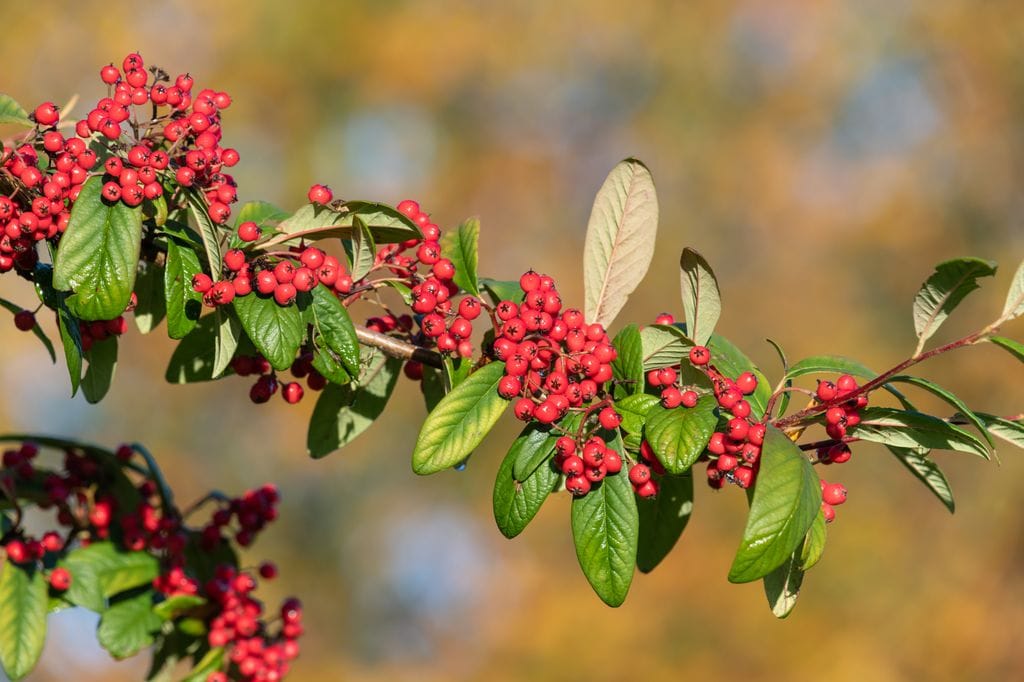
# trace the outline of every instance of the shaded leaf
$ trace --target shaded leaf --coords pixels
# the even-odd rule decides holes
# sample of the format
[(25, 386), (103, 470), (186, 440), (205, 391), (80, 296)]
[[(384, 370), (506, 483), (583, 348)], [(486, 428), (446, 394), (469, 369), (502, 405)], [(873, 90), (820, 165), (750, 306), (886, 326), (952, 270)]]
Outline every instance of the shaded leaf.
[(503, 460), (496, 477), (492, 501), (494, 517), (499, 529), (505, 537), (512, 538), (520, 534), (534, 517), (548, 496), (560, 482), (560, 475), (546, 458), (541, 459), (539, 464), (520, 480), (514, 473), (515, 463), (524, 459), (529, 459), (532, 454), (540, 452), (549, 457), (553, 451), (556, 437), (534, 425), (529, 425), (514, 442)]
[(338, 357), (349, 375), (356, 376), (360, 371), (360, 347), (355, 328), (345, 307), (327, 286), (319, 283), (312, 291), (312, 321), (317, 334)]
[(214, 281), (221, 279), (222, 261), (223, 256), (220, 239), (221, 235), (220, 230), (213, 222), (208, 213), (208, 205), (205, 197), (196, 189), (190, 189), (185, 192), (189, 210), (202, 240), (208, 263), (210, 267), (210, 275)]
[(216, 329), (214, 358), (212, 374), (215, 379), (225, 372), (239, 346), (242, 335), (242, 327), (237, 315), (230, 309), (223, 307), (217, 307), (213, 313)]
[(617, 352), (617, 357), (612, 363), (613, 377), (623, 384), (623, 389), (626, 394), (634, 394), (644, 392), (643, 350), (640, 332), (635, 324), (630, 324), (622, 329), (614, 338), (613, 345)]
[(684, 331), (673, 325), (649, 325), (640, 330), (643, 354), (643, 368), (645, 372), (650, 370), (679, 364), (684, 356), (694, 344), (686, 336)]
[(58, 328), (61, 339), (72, 388), (72, 397), (76, 394), (80, 386), (82, 371), (82, 363), (83, 353), (81, 337), (77, 321), (62, 304), (58, 310)]
[(354, 219), (357, 215), (367, 226), (377, 243), (397, 243), (412, 239), (422, 239), (422, 233), (410, 219), (393, 208), (382, 204), (367, 202), (353, 201), (347, 202), (338, 209), (321, 205), (306, 204), (279, 224), (277, 229), (281, 233), (260, 244), (259, 248), (264, 249), (283, 244), (315, 241), (328, 238), (352, 238)]
[(70, 602), (100, 613), (106, 608), (106, 599), (127, 590), (149, 584), (159, 573), (159, 561), (146, 551), (119, 551), (111, 542), (103, 541), (73, 550), (60, 563), (72, 574), (72, 583), (64, 596)]
[(801, 566), (805, 572), (817, 564), (823, 554), (827, 537), (827, 524), (823, 512), (819, 510), (819, 512), (808, 531), (801, 553)]
[(928, 450), (894, 446), (888, 446), (888, 450), (917, 478), (934, 494), (951, 513), (955, 513), (955, 503), (951, 486), (936, 462), (927, 457)]
[(757, 385), (753, 393), (744, 397), (751, 404), (752, 416), (759, 419), (764, 413), (771, 394), (771, 388), (767, 379), (757, 366), (737, 347), (724, 337), (714, 334), (711, 338), (708, 346), (711, 353), (711, 364), (727, 377), (735, 378), (744, 372), (750, 372), (754, 374), (757, 380)]
[(653, 180), (647, 167), (636, 159), (626, 159), (615, 166), (606, 179), (597, 194), (588, 224), (584, 248), (585, 319), (589, 322), (609, 326), (646, 273), (653, 257), (658, 220), (658, 204)]
[(632, 581), (637, 556), (639, 533), (639, 516), (635, 495), (627, 477), (621, 473), (606, 478), (586, 495), (572, 499), (571, 525), (578, 560), (585, 576), (598, 596), (607, 604), (614, 607), (621, 605), (625, 599)]
[(795, 606), (799, 593), (805, 570), (802, 565), (801, 558), (806, 539), (803, 544), (782, 564), (763, 578), (764, 590), (773, 614), (780, 619), (786, 618)]
[(922, 343), (932, 335), (967, 294), (978, 288), (977, 279), (994, 275), (996, 271), (995, 263), (977, 258), (959, 258), (939, 264), (932, 275), (925, 281), (915, 297), (913, 309), (915, 330)]
[(192, 288), (192, 277), (202, 272), (198, 257), (190, 247), (179, 244), (171, 237), (167, 242), (167, 258), (163, 286), (167, 316), (167, 326), (169, 338), (180, 339), (192, 331), (200, 317), (202, 310), (202, 295)]
[(615, 408), (622, 417), (621, 429), (630, 434), (640, 435), (649, 415), (655, 407), (660, 405), (660, 399), (656, 396), (644, 393), (639, 393), (616, 401)]
[(689, 521), (693, 506), (693, 479), (691, 471), (681, 476), (663, 476), (659, 481), (659, 492), (655, 498), (638, 499), (637, 504), (639, 515), (639, 536), (637, 558), (637, 568), (644, 573), (649, 573), (665, 558), (675, 545)]
[(495, 305), (502, 300), (510, 300), (518, 304), (524, 298), (524, 293), (521, 288), (518, 281), (503, 281), (486, 278), (479, 278), (479, 285), (490, 297), (491, 303)]
[(990, 434), (1019, 447), (1024, 449), (1024, 424), (1019, 420), (1009, 420), (989, 414), (978, 412), (976, 414), (985, 424)]
[(922, 389), (934, 395), (957, 409), (964, 418), (977, 428), (990, 447), (993, 445), (984, 423), (974, 413), (959, 397), (942, 387), (929, 380), (920, 377), (909, 375), (897, 375), (889, 379), (893, 383), (907, 383)]
[(146, 261), (140, 261), (134, 290), (137, 298), (137, 304), (133, 312), (135, 324), (141, 334), (147, 334), (157, 327), (166, 315), (165, 289), (164, 282), (164, 269), (154, 263)]
[(686, 327), (694, 343), (698, 345), (706, 345), (712, 334), (721, 312), (721, 302), (718, 284), (712, 269), (705, 259), (693, 249), (685, 248), (680, 259), (682, 300), (685, 313)]
[(101, 341), (95, 341), (90, 348), (84, 355), (89, 364), (82, 379), (81, 388), (84, 396), (89, 403), (97, 403), (106, 395), (111, 385), (116, 367), (118, 351), (118, 342), (117, 337), (110, 337)]
[(349, 261), (352, 280), (357, 282), (365, 276), (374, 265), (376, 254), (376, 247), (372, 234), (364, 222), (356, 216), (353, 221), (352, 238), (342, 241)]

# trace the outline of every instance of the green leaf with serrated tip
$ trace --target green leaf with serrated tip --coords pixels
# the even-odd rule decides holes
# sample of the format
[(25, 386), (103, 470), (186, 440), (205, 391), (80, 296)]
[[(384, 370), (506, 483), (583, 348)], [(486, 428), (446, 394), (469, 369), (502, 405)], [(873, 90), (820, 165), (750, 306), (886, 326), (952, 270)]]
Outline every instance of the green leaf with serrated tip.
[(282, 371), (290, 368), (305, 337), (305, 328), (298, 306), (294, 304), (284, 306), (278, 305), (272, 297), (264, 298), (254, 293), (245, 296), (237, 297), (231, 303), (246, 334), (275, 370)]
[(495, 305), (502, 300), (509, 300), (518, 303), (522, 301), (524, 294), (520, 286), (518, 281), (504, 281), (487, 278), (479, 278), (480, 287), (490, 296), (491, 303)]
[(1021, 362), (1024, 362), (1024, 344), (1005, 337), (997, 336), (993, 336), (988, 338), (990, 341), (1008, 352)]
[(819, 512), (807, 533), (807, 535), (800, 554), (801, 566), (805, 572), (819, 562), (823, 554), (827, 537), (827, 524), (823, 512), (819, 510)]
[(609, 606), (617, 607), (623, 603), (630, 587), (635, 569), (639, 537), (639, 514), (633, 489), (627, 477), (621, 473), (606, 478), (586, 495), (573, 499), (571, 509), (571, 525), (577, 557), (584, 574), (597, 595)]
[(911, 448), (892, 446), (887, 446), (890, 451), (912, 474), (922, 482), (951, 513), (955, 513), (955, 503), (951, 487), (944, 474), (936, 463), (927, 456), (928, 451)]
[(134, 290), (137, 298), (137, 303), (133, 313), (135, 324), (141, 334), (149, 334), (166, 317), (166, 302), (165, 297), (164, 268), (148, 261), (140, 261)]
[(72, 390), (72, 397), (76, 394), (80, 386), (82, 371), (82, 362), (83, 354), (81, 337), (77, 321), (62, 304), (58, 311), (58, 326), (69, 374)]
[(9, 124), (22, 126), (28, 128), (32, 128), (35, 124), (30, 120), (26, 111), (15, 99), (8, 95), (0, 93), (0, 125)]
[(718, 419), (715, 410), (718, 404), (713, 396), (706, 395), (701, 397), (693, 408), (677, 408), (669, 410), (663, 408), (659, 405), (652, 408), (648, 414), (645, 430), (646, 437), (659, 460), (670, 474), (681, 474), (689, 470), (704, 451), (715, 429)]
[(672, 325), (649, 325), (640, 330), (643, 353), (643, 367), (644, 371), (680, 364), (682, 359), (694, 344), (689, 340), (681, 329)]
[(36, 665), (45, 643), (48, 596), (47, 582), (41, 571), (34, 567), (18, 566), (7, 560), (0, 564), (0, 665), (11, 680), (17, 681), (27, 676)]
[(86, 181), (72, 209), (68, 226), (61, 238), (54, 261), (53, 284), (58, 290), (74, 292), (65, 300), (69, 310), (78, 318), (91, 321), (112, 319), (122, 314), (129, 303), (135, 280), (142, 234), (142, 215), (139, 208), (129, 208), (122, 202), (109, 204), (101, 197), (102, 177), (95, 176)]
[(994, 262), (975, 258), (959, 258), (939, 264), (932, 275), (925, 281), (915, 297), (913, 308), (915, 330), (922, 343), (933, 334), (965, 296), (979, 287), (977, 280), (982, 277), (993, 276), (997, 270)]
[[(55, 349), (52, 343), (40, 326), (37, 321), (33, 327), (32, 332), (43, 344), (54, 363), (56, 362), (56, 356)], [(19, 313), (23, 308), (5, 299), (0, 298), (0, 305), (9, 311), (13, 314)]]
[(682, 300), (685, 313), (686, 327), (694, 343), (698, 345), (706, 345), (713, 332), (721, 313), (721, 301), (717, 280), (709, 264), (699, 253), (692, 249), (685, 247), (680, 258)]
[(615, 408), (623, 418), (619, 428), (628, 433), (638, 435), (642, 432), (648, 416), (654, 407), (660, 404), (660, 399), (656, 396), (644, 393), (639, 393), (615, 402)]
[(111, 387), (117, 362), (118, 348), (118, 341), (116, 337), (110, 337), (103, 340), (94, 342), (90, 348), (84, 355), (88, 362), (88, 366), (82, 379), (81, 388), (87, 402), (94, 404), (99, 402), (104, 397)]
[(120, 551), (110, 542), (104, 541), (73, 550), (60, 563), (72, 574), (72, 582), (64, 597), (70, 602), (100, 613), (106, 608), (106, 599), (122, 592), (148, 584), (159, 574), (159, 564), (157, 559), (145, 551)]
[(360, 347), (355, 328), (345, 307), (332, 291), (322, 284), (318, 284), (312, 291), (312, 303), (311, 308), (313, 325), (318, 335), (339, 358), (347, 372), (354, 377), (360, 373)]
[(861, 412), (861, 422), (848, 431), (848, 435), (863, 440), (900, 447), (953, 450), (970, 453), (988, 459), (989, 451), (983, 442), (971, 433), (931, 415), (889, 408), (867, 408)]
[[(544, 460), (527, 475), (520, 479), (514, 472), (515, 462), (523, 457), (525, 452), (547, 451), (549, 457), (554, 446), (550, 434), (531, 425), (516, 439), (502, 462), (497, 473), (492, 500), (494, 518), (499, 529), (505, 537), (512, 538), (520, 534), (534, 517), (548, 496), (560, 482), (560, 475), (548, 460)], [(547, 447), (550, 441), (550, 451)]]
[(613, 345), (617, 352), (617, 356), (612, 363), (613, 376), (617, 381), (622, 382), (627, 394), (641, 393), (644, 389), (643, 351), (641, 336), (636, 324), (630, 324), (622, 329), (614, 338)]
[(320, 395), (311, 417), (307, 437), (307, 448), (311, 457), (318, 458), (342, 448), (368, 429), (384, 409), (393, 391), (401, 369), (402, 361), (386, 356), (378, 350), (368, 353), (367, 365), (359, 375), (358, 386), (329, 384)]
[(909, 375), (900, 375), (890, 378), (891, 383), (906, 383), (922, 389), (941, 399), (958, 410), (960, 414), (980, 432), (990, 447), (993, 445), (984, 423), (960, 398), (946, 389), (929, 380), (920, 377)]
[(658, 481), (659, 489), (656, 498), (637, 499), (639, 515), (639, 536), (637, 558), (637, 568), (644, 573), (649, 573), (665, 558), (675, 545), (689, 521), (693, 506), (693, 475), (689, 472), (680, 476), (665, 475)]
[(498, 394), (497, 387), (504, 373), (504, 363), (496, 362), (484, 366), (472, 374), (443, 398), (423, 422), (412, 457), (413, 471), (422, 475), (433, 473), (449, 468), (463, 460), (478, 446), (510, 403)]
[(768, 426), (762, 450), (760, 469), (755, 484), (747, 522), (743, 537), (727, 578), (734, 583), (748, 582), (764, 577), (790, 559), (802, 542), (820, 509), (821, 500), (819, 482), (811, 464), (792, 441), (776, 427)]
[(1001, 320), (1011, 320), (1024, 314), (1024, 261), (1023, 259), (1015, 273), (1010, 286), (1001, 316)]
[(189, 211), (197, 227), (202, 240), (210, 270), (210, 275), (214, 281), (221, 279), (222, 263), (223, 252), (222, 254), (220, 239), (221, 235), (220, 230), (210, 218), (206, 199), (197, 189), (186, 190), (186, 195)]
[(765, 593), (773, 613), (778, 619), (784, 619), (791, 613), (796, 604), (805, 571), (802, 565), (802, 558), (803, 544), (784, 563), (762, 578)]
[(653, 178), (644, 164), (636, 159), (626, 159), (613, 168), (597, 193), (588, 223), (583, 258), (585, 302), (584, 312), (587, 322), (609, 326), (646, 273), (653, 256), (658, 223), (658, 204)]
[(356, 216), (353, 220), (352, 238), (342, 241), (350, 264), (349, 268), (352, 279), (357, 282), (365, 276), (374, 265), (376, 253), (376, 246), (371, 232), (364, 222)]
[(97, 638), (101, 646), (116, 659), (120, 660), (134, 655), (154, 642), (154, 636), (161, 628), (163, 621), (153, 610), (153, 592), (148, 590), (135, 596), (117, 601), (102, 613), (97, 630)]
[(985, 424), (990, 434), (1023, 449), (1024, 449), (1024, 424), (1020, 420), (1012, 421), (988, 414), (978, 412), (977, 415)]
[(181, 339), (192, 331), (200, 317), (202, 310), (202, 295), (192, 288), (192, 277), (202, 272), (198, 257), (190, 247), (178, 243), (170, 237), (167, 241), (167, 258), (163, 286), (167, 316), (167, 328), (169, 337), (173, 339)]
[(453, 280), (462, 290), (475, 296), (480, 296), (479, 284), (477, 279), (478, 257), (478, 245), (480, 229), (480, 222), (478, 218), (472, 217), (463, 222), (456, 230), (449, 231), (442, 238), (441, 245), (443, 257), (448, 258), (455, 267), (455, 274)]

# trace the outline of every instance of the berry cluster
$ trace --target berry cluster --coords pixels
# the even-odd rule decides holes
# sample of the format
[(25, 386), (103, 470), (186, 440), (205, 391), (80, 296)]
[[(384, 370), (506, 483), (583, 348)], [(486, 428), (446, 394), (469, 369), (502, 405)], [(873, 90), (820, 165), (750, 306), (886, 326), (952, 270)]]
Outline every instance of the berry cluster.
[[(276, 373), (265, 358), (261, 356), (250, 356), (238, 355), (231, 360), (231, 367), (238, 376), (258, 375), (257, 379), (250, 389), (249, 398), (256, 404), (266, 403), (280, 388), (282, 397), (288, 404), (295, 404), (301, 401), (304, 396), (304, 389), (298, 381), (280, 383)], [(291, 374), (297, 379), (305, 378), (309, 390), (321, 391), (327, 384), (326, 378), (312, 366), (313, 354), (306, 352), (297, 357), (290, 369)]]
[[(603, 480), (606, 476), (618, 474), (622, 470), (623, 462), (620, 454), (608, 445), (599, 435), (595, 434), (586, 439), (580, 447), (578, 439), (568, 436), (562, 436), (556, 442), (554, 464), (566, 476), (565, 487), (573, 496), (583, 496), (590, 492), (593, 486)], [(613, 408), (603, 408), (609, 411)]]
[[(819, 381), (815, 393), (815, 399), (818, 405), (825, 408), (824, 417), (826, 434), (834, 441), (817, 449), (816, 454), (818, 462), (825, 465), (842, 464), (850, 460), (852, 456), (851, 450), (844, 440), (848, 429), (860, 424), (860, 411), (868, 405), (868, 395), (857, 392), (860, 386), (853, 376), (845, 374), (838, 377), (835, 382), (826, 380)], [(827, 521), (831, 522), (835, 516), (834, 507), (846, 501), (847, 491), (841, 484), (822, 481), (822, 511)]]
[[(751, 417), (751, 406), (744, 397), (753, 393), (758, 385), (756, 376), (750, 372), (744, 372), (734, 379), (727, 378), (712, 367), (707, 366), (707, 373), (711, 379), (715, 397), (722, 413), (731, 415), (724, 430), (713, 433), (706, 449), (713, 458), (707, 465), (707, 481), (712, 488), (721, 488), (727, 481), (748, 489), (756, 476), (766, 429), (765, 424)], [(708, 365), (711, 354), (706, 347), (696, 346), (690, 350), (690, 361), (697, 366)]]
[(639, 449), (640, 461), (633, 464), (629, 471), (628, 476), (636, 494), (642, 498), (651, 498), (656, 497), (659, 491), (658, 477), (666, 473), (664, 467), (657, 458), (649, 443), (643, 439)]

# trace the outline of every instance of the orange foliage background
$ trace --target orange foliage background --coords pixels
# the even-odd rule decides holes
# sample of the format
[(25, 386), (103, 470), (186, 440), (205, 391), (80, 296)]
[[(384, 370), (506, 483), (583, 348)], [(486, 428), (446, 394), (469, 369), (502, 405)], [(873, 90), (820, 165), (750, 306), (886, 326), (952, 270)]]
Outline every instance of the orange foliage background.
[[(645, 160), (658, 182), (662, 216), (655, 263), (622, 317), (643, 323), (664, 309), (680, 314), (676, 261), (684, 244), (700, 249), (719, 273), (725, 308), (720, 328), (777, 378), (778, 364), (765, 336), (784, 345), (791, 359), (824, 352), (854, 356), (881, 370), (906, 356), (915, 345), (909, 303), (935, 262), (965, 254), (1002, 260), (1003, 270), (950, 319), (939, 338), (976, 329), (995, 316), (1024, 247), (1021, 177), (1024, 166), (1024, 4), (1010, 0), (650, 2), (262, 2), (79, 2), (3, 6), (0, 88), (25, 103), (102, 95), (97, 69), (133, 50), (174, 73), (184, 70), (235, 98), (225, 118), (226, 143), (240, 149), (239, 194), (297, 208), (311, 182), (328, 182), (339, 196), (387, 201), (416, 197), (444, 228), (474, 214), (482, 217), (481, 273), (511, 279), (530, 266), (555, 276), (567, 301), (582, 302), (580, 254), (591, 197), (614, 162), (631, 155)], [(243, 379), (180, 388), (161, 381), (172, 346), (162, 334), (127, 334), (112, 394), (98, 406), (70, 400), (64, 367), (49, 367), (37, 341), (5, 324), (0, 335), (0, 428), (19, 431), (44, 430), (110, 444), (129, 439), (149, 444), (186, 500), (214, 486), (230, 492), (276, 480), (284, 494), (281, 518), (248, 558), (278, 560), (282, 577), (263, 588), (270, 603), (293, 591), (305, 600), (309, 631), (292, 679), (304, 681), (650, 679), (1004, 680), (1024, 677), (1024, 520), (1017, 494), (1024, 469), (1019, 451), (1004, 448), (1001, 467), (957, 453), (937, 453), (957, 493), (959, 509), (952, 518), (882, 447), (858, 446), (851, 465), (827, 471), (851, 490), (793, 615), (780, 623), (771, 616), (759, 585), (731, 586), (724, 579), (743, 526), (744, 500), (736, 490), (698, 492), (693, 520), (676, 550), (650, 577), (638, 576), (625, 606), (608, 610), (593, 596), (575, 564), (565, 496), (553, 498), (521, 538), (509, 543), (492, 527), (489, 499), (494, 470), (516, 427), (505, 420), (463, 472), (416, 479), (407, 464), (423, 409), (417, 388), (404, 379), (381, 422), (346, 450), (319, 462), (305, 457), (305, 427), (312, 404), (252, 406)], [(955, 390), (981, 411), (1021, 411), (1022, 367), (996, 348), (979, 346), (922, 367), (923, 374)], [(31, 680), (140, 680), (144, 660), (112, 664), (94, 642), (92, 617), (74, 610), (53, 616), (45, 656)], [(23, 282), (5, 276), (0, 294), (26, 306), (35, 302)], [(1019, 320), (1005, 332), (1024, 339)]]

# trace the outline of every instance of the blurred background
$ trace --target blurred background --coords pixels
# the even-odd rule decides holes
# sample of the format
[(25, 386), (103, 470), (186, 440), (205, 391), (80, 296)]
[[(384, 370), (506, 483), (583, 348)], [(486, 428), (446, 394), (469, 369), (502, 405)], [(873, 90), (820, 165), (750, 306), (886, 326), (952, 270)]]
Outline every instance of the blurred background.
[[(580, 254), (592, 196), (615, 161), (634, 155), (649, 164), (658, 186), (662, 219), (653, 269), (624, 311), (623, 320), (647, 322), (664, 309), (679, 315), (677, 257), (685, 244), (701, 250), (719, 274), (725, 306), (720, 328), (777, 379), (780, 366), (765, 337), (778, 341), (793, 359), (820, 352), (852, 355), (880, 370), (909, 355), (915, 343), (909, 306), (935, 262), (966, 254), (1001, 260), (1002, 271), (948, 321), (938, 340), (980, 328), (1000, 311), (1010, 276), (1024, 254), (1024, 4), (1010, 0), (711, 1), (667, 2), (291, 2), (246, 1), (134, 3), (81, 0), (31, 7), (3, 1), (0, 88), (26, 105), (103, 94), (97, 70), (133, 50), (173, 73), (189, 70), (199, 86), (227, 90), (235, 100), (225, 117), (225, 142), (241, 151), (240, 194), (295, 208), (312, 182), (331, 184), (336, 196), (387, 201), (415, 198), (446, 228), (473, 214), (482, 217), (481, 273), (510, 280), (529, 267), (554, 275), (567, 301), (582, 303)], [(417, 479), (407, 463), (424, 409), (416, 386), (403, 379), (385, 416), (351, 447), (319, 462), (305, 456), (305, 428), (313, 403), (251, 405), (243, 378), (195, 386), (166, 386), (161, 378), (172, 347), (161, 330), (144, 338), (133, 328), (124, 339), (114, 389), (99, 406), (72, 399), (64, 366), (50, 367), (37, 340), (0, 323), (0, 425), (6, 431), (48, 431), (114, 445), (126, 439), (148, 443), (185, 500), (214, 487), (233, 492), (274, 480), (284, 492), (282, 515), (248, 558), (277, 560), (282, 576), (262, 589), (269, 603), (295, 592), (305, 601), (309, 630), (291, 680), (586, 680), (657, 679), (1003, 680), (1024, 678), (1024, 513), (1019, 502), (1022, 453), (1003, 447), (1001, 466), (953, 453), (936, 453), (957, 494), (958, 512), (952, 517), (883, 448), (858, 447), (851, 465), (827, 472), (849, 487), (821, 564), (807, 576), (798, 608), (786, 622), (773, 619), (759, 584), (732, 586), (724, 579), (743, 528), (745, 502), (737, 490), (699, 490), (692, 522), (674, 553), (650, 576), (638, 576), (623, 608), (603, 607), (578, 571), (568, 526), (568, 498), (554, 497), (520, 539), (509, 543), (494, 529), (490, 508), (494, 471), (517, 426), (504, 420), (464, 471)], [(1023, 367), (997, 348), (977, 347), (922, 367), (921, 373), (953, 389), (982, 411), (1024, 409)], [(47, 649), (33, 680), (141, 680), (144, 660), (112, 664), (95, 643), (90, 614), (70, 610), (51, 618)], [(21, 281), (5, 276), (0, 295), (28, 306), (35, 298)], [(1005, 332), (1024, 339), (1020, 319)]]

